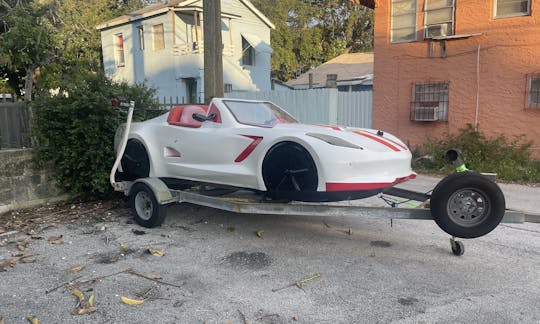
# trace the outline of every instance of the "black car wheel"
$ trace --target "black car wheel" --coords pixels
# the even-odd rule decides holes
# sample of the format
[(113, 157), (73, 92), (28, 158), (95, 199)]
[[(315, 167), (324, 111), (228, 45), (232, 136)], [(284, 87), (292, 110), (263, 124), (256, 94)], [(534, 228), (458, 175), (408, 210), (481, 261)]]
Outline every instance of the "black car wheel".
[(282, 142), (273, 146), (268, 152), (263, 162), (262, 173), (268, 195), (273, 198), (286, 198), (287, 193), (297, 194), (303, 192), (314, 192), (317, 190), (318, 182), (317, 168), (309, 152), (299, 144), (292, 142)]

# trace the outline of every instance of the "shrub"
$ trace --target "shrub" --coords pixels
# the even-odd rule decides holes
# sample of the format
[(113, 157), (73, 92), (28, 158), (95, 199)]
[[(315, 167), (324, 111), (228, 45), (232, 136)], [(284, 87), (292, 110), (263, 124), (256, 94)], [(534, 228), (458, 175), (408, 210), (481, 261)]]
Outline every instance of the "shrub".
[(37, 163), (52, 162), (54, 166), (54, 174), (57, 181), (67, 192), (82, 196), (103, 197), (112, 192), (108, 179), (110, 170), (115, 160), (113, 144), (115, 131), (118, 125), (124, 121), (126, 115), (111, 105), (111, 99), (122, 96), (130, 100), (135, 100), (139, 119), (145, 114), (141, 107), (156, 109), (154, 98), (156, 90), (140, 85), (130, 86), (125, 83), (115, 83), (101, 75), (90, 74), (83, 79), (79, 79), (58, 95), (41, 94), (37, 100), (32, 103), (35, 116), (34, 134), (39, 143), (36, 153)]
[[(444, 159), (445, 152), (451, 148), (457, 148), (461, 150), (467, 167), (478, 172), (494, 172), (498, 174), (498, 178), (503, 179), (517, 181), (540, 182), (540, 169), (538, 161), (532, 161), (530, 149), (533, 143), (526, 140), (524, 136), (518, 136), (510, 141), (503, 135), (490, 139), (469, 125), (456, 135), (446, 134), (440, 139), (430, 140), (419, 150), (415, 151), (414, 155), (419, 158), (414, 159), (413, 165), (416, 170), (427, 172), (452, 172), (453, 166)], [(429, 156), (429, 158), (419, 157), (420, 151)]]

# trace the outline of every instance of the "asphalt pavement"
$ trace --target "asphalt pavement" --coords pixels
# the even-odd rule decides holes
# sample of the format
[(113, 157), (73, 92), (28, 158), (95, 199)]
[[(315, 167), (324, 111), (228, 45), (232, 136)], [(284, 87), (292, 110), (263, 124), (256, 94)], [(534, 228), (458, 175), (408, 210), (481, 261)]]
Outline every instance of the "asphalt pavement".
[[(22, 232), (0, 237), (0, 264), (13, 259), (13, 255), (27, 253), (33, 256), (18, 261), (0, 273), (0, 317), (7, 323), (26, 323), (28, 315), (35, 316), (43, 323), (540, 323), (540, 223), (503, 224), (484, 237), (464, 241), (466, 252), (458, 258), (450, 252), (449, 237), (430, 220), (390, 220), (360, 215), (356, 217), (332, 217), (241, 215), (182, 203), (168, 208), (168, 216), (161, 228), (146, 229), (134, 224), (123, 208), (76, 220), (38, 224), (32, 236)], [(509, 208), (535, 213), (540, 213), (540, 188), (510, 184), (501, 184)], [(78, 298), (71, 294), (72, 288), (78, 288), (87, 297), (94, 295), (94, 312), (74, 316)], [(422, 176), (403, 185), (419, 191), (429, 191), (439, 179)], [(121, 300), (121, 295), (141, 300), (137, 293), (145, 298), (141, 305), (126, 305)], [(17, 246), (26, 241), (26, 248), (21, 252)], [(363, 202), (377, 205), (380, 201), (371, 199)], [(79, 308), (89, 308), (86, 300)]]

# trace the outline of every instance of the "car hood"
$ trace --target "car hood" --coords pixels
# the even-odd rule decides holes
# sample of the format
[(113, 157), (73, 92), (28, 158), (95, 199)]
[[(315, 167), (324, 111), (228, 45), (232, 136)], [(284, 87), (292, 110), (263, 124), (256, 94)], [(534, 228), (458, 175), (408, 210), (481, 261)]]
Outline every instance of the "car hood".
[(290, 133), (295, 133), (299, 135), (303, 134), (308, 136), (321, 138), (330, 137), (336, 137), (363, 148), (382, 152), (395, 151), (393, 152), (408, 151), (407, 146), (398, 138), (386, 132), (374, 129), (324, 125), (302, 124), (298, 123), (290, 124), (281, 123), (274, 126), (274, 130), (285, 134)]

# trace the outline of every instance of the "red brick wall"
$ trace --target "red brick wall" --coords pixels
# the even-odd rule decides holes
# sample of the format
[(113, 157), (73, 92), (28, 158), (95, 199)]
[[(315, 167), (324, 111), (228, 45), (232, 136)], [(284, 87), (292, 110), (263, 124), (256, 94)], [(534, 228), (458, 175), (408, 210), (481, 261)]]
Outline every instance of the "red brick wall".
[[(526, 74), (540, 71), (540, 0), (532, 0), (530, 16), (493, 19), (493, 0), (476, 1), (456, 0), (455, 35), (482, 33), (474, 37), (446, 41), (446, 58), (439, 57), (439, 43), (435, 43), (435, 57), (428, 57), (428, 41), (423, 40), (422, 28), (424, 19), (422, 9), (424, 0), (418, 0), (417, 41), (408, 43), (391, 44), (390, 39), (390, 0), (378, 0), (375, 10), (375, 40), (373, 126), (393, 133), (414, 147), (423, 143), (429, 137), (439, 137), (446, 131), (455, 132), (469, 123), (474, 125), (477, 91), (479, 95), (478, 116), (479, 130), (490, 136), (504, 134), (508, 137), (524, 134), (534, 142), (535, 157), (540, 157), (540, 108), (525, 109)], [(448, 122), (414, 122), (410, 120), (410, 104), (412, 100), (412, 82), (450, 81)], [(479, 86), (477, 88), (477, 54), (480, 45)]]

